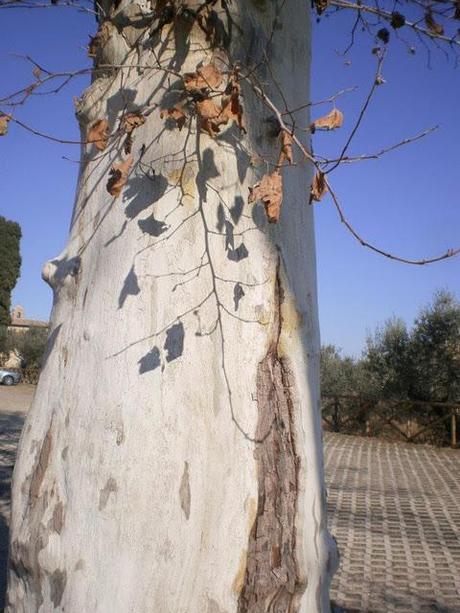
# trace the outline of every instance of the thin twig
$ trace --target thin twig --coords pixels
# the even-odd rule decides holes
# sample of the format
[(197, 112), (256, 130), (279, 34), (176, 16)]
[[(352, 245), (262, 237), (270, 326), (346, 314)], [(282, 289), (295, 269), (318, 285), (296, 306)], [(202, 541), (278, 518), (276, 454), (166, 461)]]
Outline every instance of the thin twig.
[(399, 256), (384, 250), (366, 241), (354, 228), (345, 216), (343, 209), (331, 185), (325, 176), (325, 181), (335, 207), (338, 213), (340, 220), (352, 235), (362, 246), (383, 256), (392, 260), (408, 264), (421, 266), (454, 257), (460, 253), (460, 248), (449, 249), (441, 255), (430, 258), (418, 259), (410, 259)]
[(340, 154), (337, 161), (327, 172), (329, 173), (339, 166), (355, 135), (362, 121), (376, 89), (379, 85), (379, 79), (383, 62), (385, 55), (383, 51), (378, 57), (376, 72), (371, 88), (364, 104), (361, 109), (356, 122)]
[(319, 163), (323, 166), (335, 163), (351, 163), (369, 160), (378, 159), (383, 155), (399, 148), (405, 145), (410, 144), (419, 140), (439, 129), (439, 126), (434, 126), (413, 137), (406, 138), (399, 142), (388, 147), (384, 148), (377, 152), (372, 154), (367, 154), (351, 157), (346, 156), (338, 159), (325, 159)]

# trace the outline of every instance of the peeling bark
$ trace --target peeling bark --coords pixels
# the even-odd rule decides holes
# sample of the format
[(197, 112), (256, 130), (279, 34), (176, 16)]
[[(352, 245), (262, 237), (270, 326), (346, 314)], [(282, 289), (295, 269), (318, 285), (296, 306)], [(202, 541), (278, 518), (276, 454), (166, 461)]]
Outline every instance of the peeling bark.
[(258, 509), (250, 537), (244, 586), (239, 598), (238, 613), (295, 613), (298, 609), (300, 597), (305, 587), (299, 576), (296, 546), (296, 531), (295, 522), (297, 510), (299, 456), (296, 451), (292, 406), (289, 389), (288, 374), (278, 354), (278, 345), (281, 323), (280, 304), (282, 300), (279, 275), (277, 270), (274, 301), (278, 306), (275, 312), (275, 334), (266, 356), (259, 364), (257, 376), (257, 394), (258, 418), (256, 437), (259, 442), (254, 454), (258, 465)]

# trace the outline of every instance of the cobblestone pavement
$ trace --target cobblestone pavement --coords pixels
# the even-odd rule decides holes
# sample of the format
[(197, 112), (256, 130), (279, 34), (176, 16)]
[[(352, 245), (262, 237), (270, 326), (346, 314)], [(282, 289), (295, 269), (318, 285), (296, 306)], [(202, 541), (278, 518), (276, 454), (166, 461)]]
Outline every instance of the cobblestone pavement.
[(325, 435), (326, 474), (328, 490), (329, 529), (337, 539), (341, 555), (341, 566), (333, 581), (332, 599), (347, 611), (392, 613), (397, 611), (423, 613), (427, 612), (460, 613), (460, 451), (399, 443), (330, 433)]

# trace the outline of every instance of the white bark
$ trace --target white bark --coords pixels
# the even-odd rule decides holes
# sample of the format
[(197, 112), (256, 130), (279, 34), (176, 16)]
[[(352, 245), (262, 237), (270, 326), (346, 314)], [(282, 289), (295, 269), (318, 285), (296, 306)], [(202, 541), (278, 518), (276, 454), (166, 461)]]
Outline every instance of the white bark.
[[(297, 165), (284, 170), (285, 195), (281, 220), (276, 226), (267, 224), (263, 205), (247, 205), (248, 188), (265, 172), (265, 165), (250, 166), (251, 155), (276, 161), (280, 142), (268, 134), (270, 114), (246, 84), (243, 97), (248, 134), (242, 136), (234, 125), (214, 141), (191, 121), (181, 130), (167, 129), (156, 108), (134, 134), (134, 168), (120, 198), (114, 199), (105, 191), (110, 165), (120, 159), (121, 139), (114, 139), (103, 154), (85, 146), (69, 242), (64, 252), (45, 266), (44, 276), (55, 289), (48, 356), (23, 434), (14, 479), (8, 611), (215, 613), (274, 611), (328, 612), (328, 587), (335, 565), (335, 548), (326, 527), (318, 384), (319, 346), (312, 209), (306, 204), (312, 172), (297, 154)], [(132, 64), (154, 65), (158, 58), (173, 71), (185, 73), (213, 56), (200, 29), (193, 25), (186, 49), (184, 28), (165, 26), (160, 37), (142, 51), (133, 44), (133, 29), (113, 30), (104, 59), (126, 67), (95, 80), (79, 104), (83, 135), (89, 122), (108, 116), (113, 134), (122, 113), (161, 103), (180, 82), (173, 75), (157, 70), (125, 69)], [(307, 0), (288, 0), (280, 11), (269, 53), (272, 74), (262, 66), (258, 72), (269, 95), (282, 104), (273, 75), (291, 107), (308, 101), (310, 36)], [(270, 35), (276, 10), (271, 2), (256, 0), (231, 4), (233, 23), (231, 52), (244, 62), (255, 62)], [(298, 125), (308, 126), (308, 112), (296, 113)], [(125, 0), (117, 10), (132, 10), (132, 3)], [(226, 55), (214, 51), (214, 62)], [(228, 29), (224, 12), (216, 8)]]

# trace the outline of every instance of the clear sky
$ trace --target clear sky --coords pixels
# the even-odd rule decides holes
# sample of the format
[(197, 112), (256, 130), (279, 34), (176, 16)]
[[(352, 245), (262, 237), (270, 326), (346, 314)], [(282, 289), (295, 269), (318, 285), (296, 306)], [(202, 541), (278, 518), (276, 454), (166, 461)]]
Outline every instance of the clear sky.
[[(379, 89), (351, 148), (351, 154), (372, 153), (439, 124), (440, 130), (422, 140), (393, 152), (380, 159), (340, 167), (330, 177), (351, 222), (367, 240), (396, 253), (413, 258), (435, 255), (460, 244), (459, 167), (458, 144), (460, 140), (460, 70), (440, 52), (432, 48), (430, 69), (426, 50), (418, 42), (415, 55), (410, 55), (404, 45), (395, 41), (391, 46), (382, 73), (386, 81)], [(320, 316), (322, 341), (342, 347), (345, 353), (360, 355), (367, 332), (392, 315), (399, 315), (410, 324), (421, 307), (430, 301), (435, 289), (448, 288), (460, 298), (460, 257), (421, 268), (389, 261), (359, 246), (341, 224), (328, 197), (316, 206), (316, 223)], [(51, 305), (51, 291), (40, 278), (41, 264), (64, 249), (73, 203), (78, 165), (79, 147), (48, 142), (10, 124), (9, 136), (0, 138), (1, 214), (22, 224), (22, 275), (13, 294), (13, 302), (24, 305), (27, 316), (47, 319)], [(10, 53), (28, 54), (50, 70), (75, 70), (89, 65), (86, 50), (89, 33), (94, 33), (95, 23), (91, 16), (60, 6), (44, 10), (1, 10), (2, 34), (0, 41), (0, 97), (32, 81), (30, 64)], [(346, 57), (339, 54), (348, 44), (353, 15), (341, 14), (314, 25), (312, 78), (313, 100), (323, 99), (343, 88), (355, 86), (359, 89), (336, 100), (345, 117), (344, 128), (333, 133), (316, 133), (314, 140), (315, 153), (336, 156), (353, 125), (371, 84), (375, 70), (374, 41), (362, 33)], [(89, 80), (85, 76), (73, 80), (61, 95), (34, 98), (16, 112), (18, 118), (38, 129), (69, 140), (79, 140), (72, 99), (80, 94)], [(331, 104), (313, 109), (313, 117), (329, 112)]]

